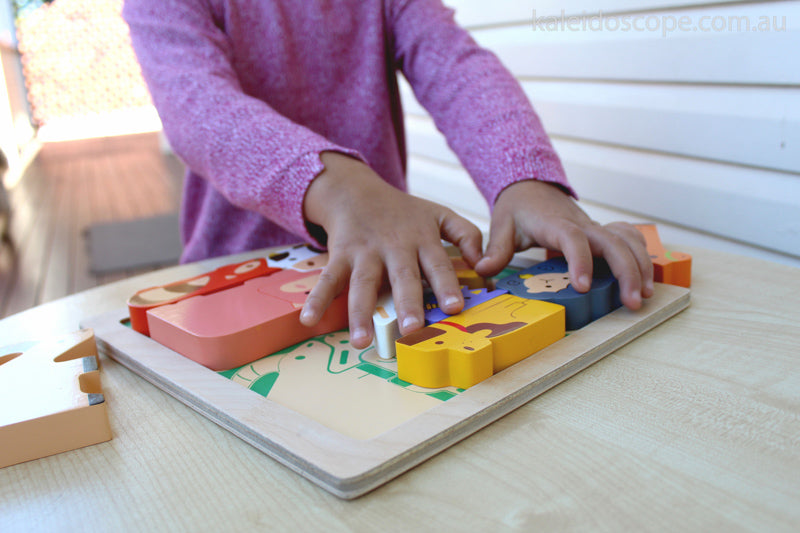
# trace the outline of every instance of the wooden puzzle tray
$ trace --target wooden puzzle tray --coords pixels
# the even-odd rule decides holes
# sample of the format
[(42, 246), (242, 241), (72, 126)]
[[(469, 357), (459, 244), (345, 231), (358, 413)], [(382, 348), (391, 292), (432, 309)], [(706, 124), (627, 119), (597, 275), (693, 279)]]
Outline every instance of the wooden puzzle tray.
[(593, 322), (513, 366), (468, 389), (426, 390), (398, 380), (391, 362), (381, 361), (371, 349), (357, 351), (348, 345), (344, 332), (317, 337), (233, 371), (218, 373), (197, 364), (126, 326), (127, 308), (84, 320), (83, 327), (93, 327), (100, 351), (284, 465), (340, 498), (353, 499), (391, 480), (565, 380), (689, 306), (690, 290), (678, 286), (656, 284), (656, 293), (636, 312), (621, 308)]

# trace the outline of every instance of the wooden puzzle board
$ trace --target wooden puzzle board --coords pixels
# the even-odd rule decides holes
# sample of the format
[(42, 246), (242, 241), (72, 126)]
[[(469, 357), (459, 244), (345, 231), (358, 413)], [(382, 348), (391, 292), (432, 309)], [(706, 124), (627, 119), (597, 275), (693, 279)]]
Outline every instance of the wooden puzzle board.
[(101, 351), (258, 449), (337, 496), (348, 499), (358, 497), (406, 471), (570, 377), (689, 306), (689, 289), (656, 283), (656, 293), (637, 313), (621, 308), (573, 333), (543, 350), (467, 390), (449, 389), (427, 390), (397, 381), (393, 363), (381, 361), (372, 350), (352, 350), (343, 332), (317, 337), (225, 374), (213, 372), (125, 326), (126, 308), (86, 320), (82, 326), (93, 328)]

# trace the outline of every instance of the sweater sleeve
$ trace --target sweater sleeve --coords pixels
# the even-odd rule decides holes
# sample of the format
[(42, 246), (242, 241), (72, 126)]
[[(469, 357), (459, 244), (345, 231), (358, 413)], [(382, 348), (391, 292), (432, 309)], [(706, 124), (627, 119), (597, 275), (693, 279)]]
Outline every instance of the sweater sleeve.
[(132, 43), (168, 139), (176, 152), (193, 172), (208, 180), (216, 190), (235, 206), (256, 212), (310, 242), (314, 240), (305, 227), (302, 207), (305, 193), (311, 182), (324, 168), (318, 155), (323, 151), (337, 151), (363, 159), (357, 152), (340, 146), (279, 114), (263, 101), (244, 94), (234, 69), (230, 41), (216, 20), (208, 2), (195, 0), (126, 0), (123, 14), (130, 28)]
[(535, 179), (558, 184), (575, 196), (567, 181), (562, 165), (546, 134), (540, 121), (518, 82), (493, 53), (478, 46), (467, 32), (455, 23), (452, 10), (445, 8), (439, 0), (387, 0), (389, 4), (387, 11), (392, 29), (394, 60), (411, 85), (418, 100), (429, 111), (437, 127), (442, 133), (491, 206), (503, 189), (517, 181)]

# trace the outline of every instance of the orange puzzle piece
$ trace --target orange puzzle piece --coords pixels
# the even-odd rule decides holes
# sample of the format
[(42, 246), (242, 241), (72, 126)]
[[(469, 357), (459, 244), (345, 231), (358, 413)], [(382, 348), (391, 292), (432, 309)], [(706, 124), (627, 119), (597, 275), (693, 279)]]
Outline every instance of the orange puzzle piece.
[(11, 347), (0, 349), (0, 449), (0, 468), (110, 440), (112, 436), (108, 420), (107, 409), (100, 381), (97, 352), (93, 330), (83, 330), (52, 340), (39, 342), (22, 349)]
[(258, 258), (240, 263), (223, 266), (211, 272), (164, 285), (141, 290), (134, 294), (128, 301), (128, 305), (132, 328), (142, 334), (149, 335), (149, 331), (146, 314), (148, 310), (164, 305), (171, 304), (191, 297), (215, 292), (239, 285), (250, 279), (271, 274), (282, 269), (268, 266), (267, 260)]
[(478, 383), (564, 337), (565, 333), (565, 308), (560, 305), (503, 294), (472, 308), (398, 339), (396, 343), (398, 376), (402, 380), (421, 387), (436, 388), (451, 386), (467, 388)]
[(691, 284), (691, 256), (687, 253), (666, 251), (662, 244), (655, 224), (638, 224), (634, 226), (645, 236), (647, 250), (653, 262), (654, 270), (654, 281), (689, 288)]

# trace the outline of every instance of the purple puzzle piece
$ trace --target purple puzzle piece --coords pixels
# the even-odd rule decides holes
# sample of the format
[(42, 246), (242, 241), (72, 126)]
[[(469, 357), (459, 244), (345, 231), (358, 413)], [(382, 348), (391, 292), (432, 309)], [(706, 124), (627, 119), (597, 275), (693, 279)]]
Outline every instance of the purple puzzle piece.
[[(467, 310), (501, 295), (505, 294), (509, 291), (500, 289), (489, 291), (486, 289), (474, 289), (462, 288), (462, 293), (464, 297), (464, 305), (462, 312)], [(444, 312), (440, 309), (433, 293), (426, 293), (424, 297), (425, 315), (426, 326), (445, 319), (451, 316)]]

